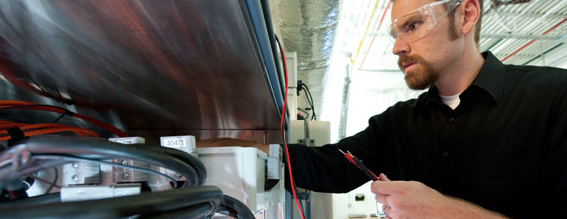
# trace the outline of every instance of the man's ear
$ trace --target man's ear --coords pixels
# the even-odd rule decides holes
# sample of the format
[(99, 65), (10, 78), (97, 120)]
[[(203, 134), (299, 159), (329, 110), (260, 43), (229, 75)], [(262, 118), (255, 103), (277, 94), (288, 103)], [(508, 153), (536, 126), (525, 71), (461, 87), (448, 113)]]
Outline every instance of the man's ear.
[(461, 34), (465, 35), (473, 31), (475, 26), (478, 21), (480, 14), (480, 8), (478, 0), (464, 0), (461, 6), (460, 7), (461, 13), (462, 11), (461, 30)]

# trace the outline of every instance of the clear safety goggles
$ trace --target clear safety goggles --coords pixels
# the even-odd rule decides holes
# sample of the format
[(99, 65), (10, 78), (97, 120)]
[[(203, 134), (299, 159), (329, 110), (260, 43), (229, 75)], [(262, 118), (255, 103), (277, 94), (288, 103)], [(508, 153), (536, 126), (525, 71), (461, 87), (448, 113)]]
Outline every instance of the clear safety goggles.
[(388, 33), (393, 41), (394, 44), (398, 37), (399, 36), (404, 42), (409, 43), (414, 42), (425, 36), (432, 29), (437, 26), (438, 22), (444, 18), (459, 5), (462, 3), (462, 0), (443, 0), (424, 5), (401, 16), (392, 21), (388, 30)]

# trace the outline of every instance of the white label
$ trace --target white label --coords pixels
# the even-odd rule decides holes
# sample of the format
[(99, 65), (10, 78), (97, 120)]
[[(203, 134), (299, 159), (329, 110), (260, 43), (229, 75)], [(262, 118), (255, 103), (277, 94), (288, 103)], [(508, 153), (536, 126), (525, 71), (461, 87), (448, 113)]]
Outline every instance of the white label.
[(120, 138), (109, 138), (108, 140), (112, 142), (124, 144), (141, 144), (145, 143), (145, 139), (141, 137), (122, 137)]
[(179, 149), (184, 151), (188, 153), (193, 153), (195, 150), (196, 145), (195, 138), (194, 136), (189, 135), (186, 135), (182, 136), (168, 136), (162, 137), (160, 138), (161, 146)]
[(178, 147), (187, 147), (187, 141), (185, 139), (181, 138), (177, 139), (167, 139), (162, 141), (162, 146), (169, 147), (177, 148)]

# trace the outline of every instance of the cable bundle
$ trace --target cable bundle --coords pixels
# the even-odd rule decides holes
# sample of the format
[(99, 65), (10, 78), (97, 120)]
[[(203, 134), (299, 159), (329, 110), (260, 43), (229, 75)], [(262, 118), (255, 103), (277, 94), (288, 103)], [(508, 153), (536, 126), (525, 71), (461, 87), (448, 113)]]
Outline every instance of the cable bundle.
[[(0, 141), (12, 139), (13, 136), (9, 134), (9, 129), (14, 128), (18, 128), (24, 133), (23, 137), (27, 137), (37, 135), (65, 132), (72, 132), (80, 136), (87, 136), (98, 137), (97, 134), (87, 129), (59, 124), (54, 123), (32, 124), (19, 123), (15, 122), (0, 120)], [(0, 100), (0, 111), (17, 109), (36, 110), (59, 113), (61, 115), (55, 122), (63, 116), (67, 115), (73, 117), (89, 122), (111, 132), (119, 137), (127, 137), (128, 135), (124, 132), (116, 127), (96, 119), (72, 112), (66, 109), (49, 105), (41, 105), (25, 101), (7, 100)]]
[[(306, 98), (307, 101), (310, 107), (310, 108), (307, 108), (307, 110), (310, 109), (312, 112), (311, 120), (317, 120), (317, 117), (315, 111), (314, 105), (313, 98), (309, 89), (306, 84), (301, 81), (298, 81), (298, 95), (301, 90), (303, 90), (304, 91)], [(301, 111), (307, 114), (307, 115), (305, 118), (309, 117), (309, 113), (306, 113), (308, 112), (301, 109), (298, 109)]]
[(12, 138), (9, 131), (11, 129), (17, 128), (17, 129), (21, 130), (24, 135), (23, 137), (27, 137), (31, 136), (64, 132), (72, 132), (79, 136), (86, 137), (84, 136), (99, 137), (99, 135), (90, 130), (83, 128), (76, 127), (60, 124), (49, 123), (33, 124), (18, 123), (2, 120), (0, 120), (0, 141), (9, 140)]
[(143, 218), (163, 217), (172, 218), (178, 217), (191, 218), (201, 218), (205, 215), (212, 215), (218, 210), (236, 215), (240, 218), (253, 218), (252, 213), (240, 202), (222, 195), (222, 191), (215, 187), (202, 187), (206, 177), (205, 166), (195, 157), (182, 151), (166, 147), (146, 145), (133, 145), (113, 143), (102, 139), (55, 136), (39, 136), (22, 140), (0, 153), (0, 189), (8, 190), (23, 177), (45, 169), (72, 162), (88, 162), (112, 165), (147, 172), (165, 177), (171, 180), (172, 184), (176, 183), (175, 179), (157, 171), (108, 162), (106, 160), (118, 157), (140, 161), (172, 170), (184, 176), (187, 180), (180, 188), (162, 192), (148, 193), (143, 193), (139, 195), (106, 199), (60, 203), (56, 200), (48, 199), (55, 202), (37, 204), (37, 198), (22, 199), (0, 203), (0, 218), (30, 218), (54, 216), (65, 218), (113, 218), (137, 215)]

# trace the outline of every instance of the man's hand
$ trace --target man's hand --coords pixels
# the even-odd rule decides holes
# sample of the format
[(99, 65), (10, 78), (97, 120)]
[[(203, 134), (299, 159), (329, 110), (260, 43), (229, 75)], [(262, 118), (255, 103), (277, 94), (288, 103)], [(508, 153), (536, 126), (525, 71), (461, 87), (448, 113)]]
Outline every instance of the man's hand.
[(420, 182), (414, 181), (390, 181), (384, 174), (380, 174), (380, 181), (374, 181), (371, 186), (371, 190), (376, 196), (376, 200), (383, 204), (383, 210), (389, 219), (436, 218), (506, 218), (495, 212), (489, 211), (471, 203), (444, 195)]

